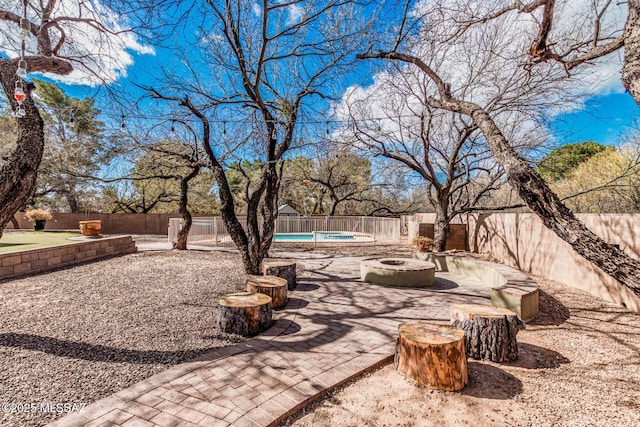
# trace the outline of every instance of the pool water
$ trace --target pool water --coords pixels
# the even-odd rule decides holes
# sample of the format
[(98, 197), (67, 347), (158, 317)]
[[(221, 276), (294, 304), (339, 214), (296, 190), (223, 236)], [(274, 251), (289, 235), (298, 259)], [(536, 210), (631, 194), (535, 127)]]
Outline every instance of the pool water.
[[(353, 233), (343, 232), (315, 232), (315, 241), (340, 241), (353, 240), (354, 236)], [(299, 242), (310, 241), (314, 241), (314, 233), (278, 233), (274, 235), (274, 241), (279, 242), (294, 241)]]

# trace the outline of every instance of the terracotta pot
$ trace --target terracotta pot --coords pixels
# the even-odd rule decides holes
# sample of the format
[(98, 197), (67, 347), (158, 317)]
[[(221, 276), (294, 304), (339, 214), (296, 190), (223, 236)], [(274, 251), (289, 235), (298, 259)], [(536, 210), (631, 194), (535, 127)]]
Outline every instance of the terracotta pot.
[(81, 234), (85, 236), (95, 236), (100, 235), (101, 231), (101, 220), (90, 220), (88, 221), (80, 221), (79, 223)]

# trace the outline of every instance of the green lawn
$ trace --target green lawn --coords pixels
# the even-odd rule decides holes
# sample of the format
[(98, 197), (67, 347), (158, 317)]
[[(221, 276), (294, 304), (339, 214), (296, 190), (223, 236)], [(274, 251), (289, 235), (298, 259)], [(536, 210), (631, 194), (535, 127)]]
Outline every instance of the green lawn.
[(74, 242), (67, 239), (70, 237), (80, 237), (79, 233), (42, 231), (5, 231), (0, 240), (0, 253), (58, 245), (68, 243)]

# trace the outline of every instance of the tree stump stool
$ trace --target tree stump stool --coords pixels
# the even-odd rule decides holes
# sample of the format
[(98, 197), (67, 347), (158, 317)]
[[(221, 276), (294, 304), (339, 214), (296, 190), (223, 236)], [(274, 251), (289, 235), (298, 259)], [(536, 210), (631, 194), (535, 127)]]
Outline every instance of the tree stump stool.
[(287, 280), (287, 284), (288, 290), (294, 290), (297, 286), (296, 267), (296, 263), (292, 261), (263, 261), (263, 275), (276, 276)]
[(272, 306), (271, 297), (260, 293), (241, 292), (224, 295), (219, 301), (218, 319), (217, 320), (218, 326), (223, 332), (236, 334), (248, 337), (253, 336), (269, 328), (272, 322)]
[(287, 303), (287, 280), (276, 276), (267, 276), (249, 275), (247, 279), (246, 288), (247, 292), (258, 293), (264, 294), (270, 296), (272, 300), (272, 308), (277, 309), (284, 308)]
[(465, 331), (467, 355), (472, 358), (489, 360), (493, 362), (505, 362), (517, 359), (518, 350), (516, 336), (519, 330), (524, 329), (524, 324), (513, 311), (503, 308), (494, 307), (486, 305), (464, 304), (451, 306), (451, 324)]
[(465, 349), (464, 331), (448, 325), (440, 325), (420, 321), (404, 323), (399, 326), (399, 335), (396, 348), (395, 363), (396, 370), (417, 383), (434, 389), (448, 391), (459, 391), (468, 383), (467, 361)]

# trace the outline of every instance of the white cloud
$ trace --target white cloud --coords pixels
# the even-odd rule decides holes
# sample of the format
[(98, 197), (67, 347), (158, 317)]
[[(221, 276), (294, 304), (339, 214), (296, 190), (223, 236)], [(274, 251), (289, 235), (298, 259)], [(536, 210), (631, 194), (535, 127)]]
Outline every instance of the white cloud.
[(293, 4), (287, 8), (288, 13), (287, 22), (286, 20), (287, 25), (293, 25), (299, 23), (302, 19), (304, 15), (304, 9), (298, 5), (297, 4)]
[(261, 17), (262, 15), (262, 8), (257, 2), (253, 2), (252, 5), (252, 13), (257, 17)]
[[(466, 31), (456, 44), (438, 44), (438, 41), (456, 33), (453, 16), (461, 13), (471, 17), (483, 16), (503, 6), (504, 2), (447, 0), (427, 0), (418, 4), (413, 13), (425, 15), (420, 41), (413, 49), (413, 53), (423, 59), (451, 86), (454, 96), (486, 106), (498, 96), (504, 102), (511, 100), (528, 108), (527, 118), (520, 116), (521, 128), (528, 130), (540, 128), (535, 119), (535, 111), (544, 108), (547, 114), (559, 114), (583, 108), (586, 100), (594, 96), (621, 92), (620, 73), (622, 61), (620, 52), (574, 69), (569, 79), (562, 64), (553, 61), (535, 65), (529, 71), (524, 65), (530, 61), (529, 48), (537, 34), (540, 16), (521, 13), (511, 13), (482, 25), (477, 25)], [(343, 119), (348, 116), (349, 104), (357, 100), (370, 100), (366, 115), (370, 117), (385, 117), (385, 112), (399, 95), (393, 92), (393, 86), (412, 87), (415, 100), (406, 100), (413, 110), (420, 111), (419, 103), (424, 102), (427, 96), (438, 95), (433, 83), (424, 85), (420, 78), (403, 76), (396, 71), (384, 71), (374, 76), (374, 83), (368, 87), (352, 87), (344, 94), (341, 102), (335, 106), (336, 115)], [(557, 52), (564, 52), (581, 41), (589, 40), (594, 31), (592, 0), (568, 0), (557, 4), (554, 29), (549, 39)], [(626, 20), (625, 5), (612, 5), (601, 21), (603, 35), (618, 36)], [(496, 120), (506, 126), (510, 126), (515, 116), (507, 110), (498, 114)], [(394, 132), (399, 124), (386, 122), (389, 131)], [(416, 69), (408, 65), (399, 65), (403, 70)], [(596, 6), (601, 8), (604, 1), (600, 0)], [(443, 7), (434, 12), (438, 5)]]
[[(59, 24), (66, 34), (66, 40), (59, 52), (59, 56), (74, 59), (74, 70), (70, 75), (64, 76), (46, 73), (46, 77), (69, 84), (81, 84), (95, 86), (105, 82), (109, 83), (127, 75), (127, 69), (134, 64), (133, 54), (148, 55), (156, 53), (153, 47), (141, 44), (135, 34), (127, 31), (126, 18), (117, 15), (97, 1), (79, 3), (73, 0), (63, 0), (58, 2), (52, 13), (53, 18), (66, 16), (75, 18), (79, 17), (92, 18), (108, 28), (109, 32), (101, 32), (88, 23), (65, 21), (60, 21)], [(6, 21), (0, 21), (1, 51), (11, 57), (19, 56), (19, 42), (17, 25)], [(0, 9), (8, 10), (20, 14), (17, 2), (9, 0), (0, 0)], [(26, 56), (33, 55), (36, 50), (36, 42), (32, 37), (26, 45)], [(54, 45), (58, 40), (56, 31), (52, 31)], [(37, 22), (38, 18), (35, 14), (30, 19)]]

